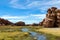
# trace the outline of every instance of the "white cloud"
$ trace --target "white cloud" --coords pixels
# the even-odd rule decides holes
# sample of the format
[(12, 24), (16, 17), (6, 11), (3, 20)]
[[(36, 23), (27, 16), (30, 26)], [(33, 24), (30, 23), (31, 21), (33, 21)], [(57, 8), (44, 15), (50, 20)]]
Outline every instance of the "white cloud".
[[(46, 3), (45, 4), (46, 5), (54, 5), (58, 4), (59, 5), (60, 4), (60, 0), (54, 0), (50, 1)], [(43, 4), (43, 5), (44, 5), (44, 4)]]
[(39, 5), (42, 5), (40, 3), (42, 2), (39, 1), (35, 1), (27, 5), (28, 8), (31, 7), (29, 8), (40, 7)]
[(10, 3), (11, 4), (13, 4), (19, 1), (17, 0), (11, 0)]
[(0, 16), (0, 18), (6, 19), (10, 21), (16, 23), (14, 22), (23, 21), (27, 18), (29, 17), (27, 16), (14, 16), (6, 15), (2, 15), (4, 16)]
[[(13, 7), (13, 8), (17, 8), (17, 9), (33, 9), (34, 8), (34, 9), (39, 9), (42, 10), (43, 13), (46, 10), (51, 7), (54, 6), (54, 7), (57, 7), (60, 8), (60, 0), (50, 0), (50, 1), (48, 0), (48, 1), (30, 1), (30, 0), (26, 0), (26, 5), (20, 4), (18, 3), (19, 0), (12, 0), (12, 1), (10, 1), (10, 3), (9, 3), (11, 7)], [(22, 16), (7, 16), (8, 17), (2, 16), (2, 18), (11, 19), (10, 21), (14, 21), (14, 19), (17, 19), (17, 21), (20, 21), (21, 20), (26, 22), (28, 22), (28, 20), (29, 18), (31, 19), (31, 18), (34, 18), (33, 21), (35, 20), (35, 18), (40, 20), (40, 19), (43, 20), (45, 18), (46, 15), (45, 14), (30, 14), (27, 18), (26, 16), (23, 17)], [(29, 20), (31, 22), (32, 20)], [(25, 19), (27, 19), (26, 21)], [(22, 19), (19, 19), (22, 18)], [(30, 17), (32, 17), (30, 18)], [(12, 19), (11, 18), (12, 18)], [(24, 19), (24, 20), (23, 19)], [(15, 20), (16, 21), (16, 20)]]
[(27, 24), (38, 23), (41, 21), (33, 20), (25, 20), (23, 21)]
[(41, 11), (42, 9), (42, 11), (54, 6), (55, 7), (56, 7), (60, 8), (59, 5), (60, 7), (60, 0), (53, 0), (45, 2), (41, 1), (35, 1), (29, 4), (28, 7), (32, 8), (37, 7), (38, 10), (38, 7)]
[(21, 19), (7, 19), (10, 21), (14, 23), (18, 22), (19, 21), (24, 21)]
[(38, 23), (42, 21), (46, 16), (46, 14), (30, 14), (29, 18), (31, 19), (24, 20), (27, 24), (36, 23)]
[(27, 9), (25, 7), (19, 4), (13, 4), (11, 7), (19, 9)]
[(29, 16), (14, 16), (6, 15), (2, 15), (4, 16), (0, 16), (1, 18), (8, 19), (24, 19), (28, 17)]
[(48, 1), (50, 0), (46, 1), (31, 1), (30, 3), (30, 0), (26, 0), (26, 5), (25, 6), (21, 4), (18, 3), (19, 0), (13, 0), (10, 2), (11, 6), (11, 7), (21, 9), (30, 9), (35, 8), (39, 9), (37, 8), (44, 10), (48, 9), (50, 7), (54, 6), (59, 7), (60, 5), (60, 0), (54, 0)]
[(19, 2), (19, 0), (12, 0), (9, 2), (10, 6), (11, 7), (19, 9), (25, 9), (25, 7), (17, 2)]
[(26, 22), (27, 23), (37, 23), (35, 22), (39, 23), (38, 22), (43, 20), (45, 18), (45, 14), (31, 14), (27, 16), (17, 16), (5, 15), (0, 16), (0, 18), (3, 18), (15, 23), (15, 22), (22, 21)]
[(46, 14), (32, 14), (30, 15), (38, 18), (36, 19), (40, 18), (38, 19), (44, 19), (46, 16)]

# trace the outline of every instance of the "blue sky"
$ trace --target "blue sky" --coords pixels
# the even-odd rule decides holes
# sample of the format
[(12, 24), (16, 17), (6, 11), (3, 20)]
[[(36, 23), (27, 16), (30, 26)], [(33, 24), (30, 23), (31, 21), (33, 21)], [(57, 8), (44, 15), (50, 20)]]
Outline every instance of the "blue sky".
[(0, 18), (3, 18), (15, 23), (15, 22), (22, 21), (26, 23), (26, 24), (37, 23), (41, 22), (45, 17), (45, 14), (48, 12), (46, 12), (48, 8), (53, 7), (51, 6), (55, 7), (60, 8), (59, 5), (60, 7), (60, 0), (0, 0)]

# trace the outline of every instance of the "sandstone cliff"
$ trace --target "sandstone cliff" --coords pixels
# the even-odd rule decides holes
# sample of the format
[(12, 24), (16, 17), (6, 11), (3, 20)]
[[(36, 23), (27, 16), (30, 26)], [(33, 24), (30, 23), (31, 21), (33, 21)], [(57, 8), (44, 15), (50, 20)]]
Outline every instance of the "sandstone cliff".
[(53, 7), (49, 8), (47, 12), (45, 20), (44, 18), (43, 21), (38, 24), (45, 27), (59, 27), (60, 25), (60, 9), (57, 9), (56, 7)]

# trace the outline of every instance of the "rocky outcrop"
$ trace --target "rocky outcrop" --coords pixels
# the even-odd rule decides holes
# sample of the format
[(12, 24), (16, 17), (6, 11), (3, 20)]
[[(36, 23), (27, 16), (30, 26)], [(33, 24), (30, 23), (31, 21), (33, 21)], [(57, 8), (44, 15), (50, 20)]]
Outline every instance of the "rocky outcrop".
[(20, 26), (25, 26), (25, 22), (20, 21), (18, 22), (17, 22), (13, 25)]
[(9, 21), (2, 18), (0, 18), (0, 25), (12, 25), (13, 23)]
[(48, 27), (59, 27), (60, 25), (60, 9), (55, 8), (57, 7), (51, 7), (53, 8), (49, 8), (47, 12), (46, 17), (43, 21), (39, 23), (41, 26)]
[(20, 22), (13, 23), (5, 19), (1, 18), (0, 19), (0, 26), (6, 25), (17, 26), (25, 26), (25, 22), (19, 21)]
[(57, 24), (60, 28), (60, 10), (57, 10)]

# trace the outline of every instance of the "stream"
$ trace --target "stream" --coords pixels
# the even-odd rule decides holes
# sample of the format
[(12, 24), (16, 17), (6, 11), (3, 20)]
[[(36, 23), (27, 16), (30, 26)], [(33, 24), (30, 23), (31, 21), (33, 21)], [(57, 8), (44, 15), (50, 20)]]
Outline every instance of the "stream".
[(36, 40), (46, 40), (46, 36), (33, 31), (29, 31), (31, 30), (27, 28), (22, 28), (22, 30), (21, 28), (22, 32), (29, 32), (32, 37), (34, 38), (34, 37), (38, 39)]

